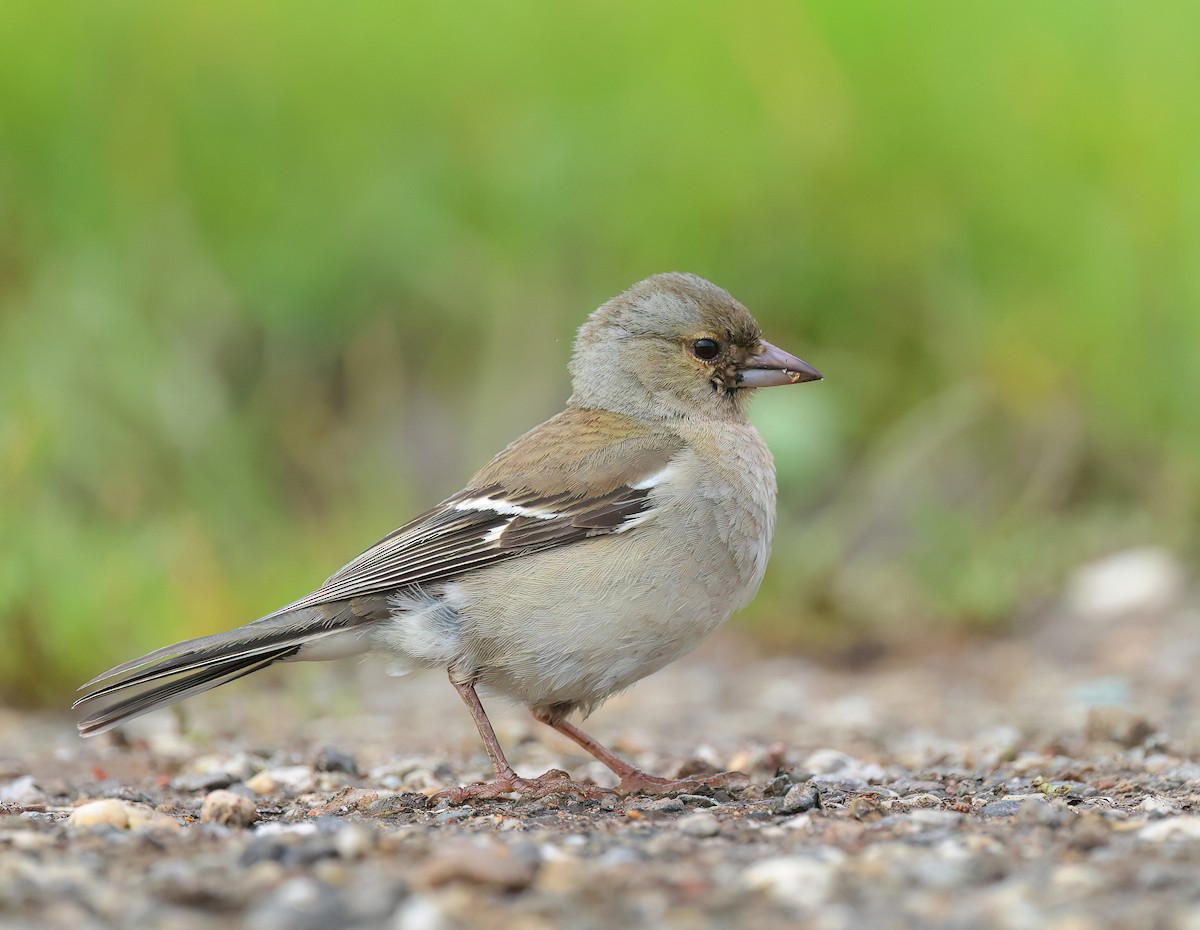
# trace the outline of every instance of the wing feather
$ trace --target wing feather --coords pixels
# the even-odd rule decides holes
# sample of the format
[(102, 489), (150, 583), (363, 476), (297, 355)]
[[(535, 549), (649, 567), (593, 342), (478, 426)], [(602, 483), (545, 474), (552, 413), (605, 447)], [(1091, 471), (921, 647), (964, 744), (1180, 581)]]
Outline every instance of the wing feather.
[(330, 577), (320, 589), (270, 615), (407, 587), (451, 580), (467, 571), (533, 552), (620, 530), (632, 519), (644, 517), (651, 506), (651, 489), (626, 485), (599, 495), (561, 493), (550, 496), (533, 492), (511, 494), (496, 486), (462, 491), (421, 517), (383, 539)]

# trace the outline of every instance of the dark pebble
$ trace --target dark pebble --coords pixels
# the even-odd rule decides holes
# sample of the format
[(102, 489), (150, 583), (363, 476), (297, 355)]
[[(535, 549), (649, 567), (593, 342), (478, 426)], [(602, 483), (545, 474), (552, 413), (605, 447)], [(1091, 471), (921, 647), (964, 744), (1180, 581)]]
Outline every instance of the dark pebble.
[(262, 861), (275, 861), (288, 868), (296, 868), (308, 866), (323, 859), (337, 857), (337, 849), (333, 837), (323, 836), (308, 836), (299, 838), (287, 839), (276, 837), (255, 838), (245, 847), (238, 861), (243, 868)]
[(685, 804), (677, 797), (662, 798), (653, 799), (643, 803), (642, 810), (666, 813), (677, 813), (685, 810)]
[(202, 875), (187, 863), (169, 860), (152, 866), (147, 877), (147, 883), (159, 901), (202, 911), (225, 911), (234, 910), (246, 903), (246, 893), (236, 883), (222, 880), (222, 876)]
[(1051, 802), (1043, 798), (1031, 797), (1020, 802), (1017, 818), (1023, 823), (1039, 824), (1050, 826), (1055, 826), (1062, 822), (1063, 816), (1054, 806)]
[(719, 770), (703, 760), (696, 758), (692, 758), (685, 761), (678, 770), (676, 776), (678, 778), (685, 778), (698, 776), (703, 777), (719, 774)]
[(239, 858), (240, 867), (246, 868), (263, 861), (273, 861), (283, 863), (289, 852), (289, 844), (279, 839), (271, 837), (258, 837), (251, 840), (244, 848)]
[(155, 799), (145, 793), (129, 787), (123, 787), (118, 791), (116, 796), (121, 799), (127, 801), (152, 805), (156, 803)]
[(337, 845), (333, 837), (322, 837), (316, 838), (306, 837), (303, 842), (298, 843), (293, 846), (283, 860), (283, 864), (288, 867), (306, 867), (320, 860), (338, 857)]
[(332, 746), (327, 746), (320, 751), (314, 763), (315, 770), (325, 772), (341, 772), (357, 776), (359, 772), (355, 757), (349, 753)]
[(997, 800), (989, 803), (979, 810), (979, 815), (986, 817), (1009, 817), (1014, 816), (1019, 812), (1021, 803), (1019, 800)]
[(763, 788), (763, 793), (764, 797), (784, 797), (792, 787), (794, 783), (788, 774), (780, 774), (769, 781)]
[(718, 801), (712, 797), (695, 794), (683, 794), (677, 796), (677, 799), (689, 807), (715, 807), (720, 806)]
[(821, 795), (815, 784), (810, 782), (793, 785), (778, 803), (775, 809), (779, 815), (790, 815), (804, 812), (815, 809), (821, 809), (822, 805)]
[(208, 792), (215, 790), (229, 788), (237, 780), (228, 772), (212, 772), (203, 774), (182, 775), (172, 780), (171, 787), (175, 790), (190, 793)]
[(346, 924), (346, 914), (339, 897), (335, 891), (325, 883), (306, 878), (294, 878), (284, 883), (259, 900), (247, 917), (247, 924), (261, 930), (321, 930)]

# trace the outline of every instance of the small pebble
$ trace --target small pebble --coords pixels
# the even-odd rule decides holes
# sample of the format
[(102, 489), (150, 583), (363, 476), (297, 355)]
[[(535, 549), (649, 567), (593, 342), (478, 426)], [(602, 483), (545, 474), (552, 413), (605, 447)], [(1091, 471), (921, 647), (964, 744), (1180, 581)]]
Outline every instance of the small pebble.
[(942, 798), (930, 793), (922, 793), (920, 794), (906, 795), (901, 800), (903, 807), (910, 810), (923, 809), (937, 809), (941, 807), (942, 802)]
[(36, 853), (53, 847), (57, 841), (53, 835), (29, 832), (24, 830), (0, 831), (0, 847), (17, 852), (30, 853)]
[(190, 793), (208, 792), (214, 790), (227, 788), (237, 780), (230, 772), (215, 771), (211, 772), (187, 774), (179, 776), (172, 780), (171, 785), (172, 789), (183, 792)]
[(820, 809), (822, 805), (820, 793), (816, 786), (810, 782), (794, 785), (789, 789), (778, 804), (777, 813), (784, 815), (788, 815), (800, 813), (815, 809)]
[(46, 800), (44, 793), (40, 790), (33, 776), (29, 775), (23, 775), (0, 787), (0, 803), (23, 805), (42, 803)]
[(667, 813), (681, 812), (685, 810), (686, 806), (682, 800), (676, 797), (660, 798), (647, 801), (641, 805), (641, 809), (643, 810)]
[(705, 838), (715, 836), (720, 832), (720, 825), (717, 819), (709, 813), (695, 813), (679, 819), (676, 825), (677, 829), (686, 836), (698, 838)]
[(345, 925), (344, 912), (338, 895), (328, 884), (308, 877), (296, 877), (288, 880), (259, 899), (246, 917), (245, 925), (252, 930), (322, 930), (329, 927)]
[(709, 796), (694, 794), (681, 794), (676, 797), (688, 807), (699, 807), (703, 808), (720, 807), (720, 802), (714, 798)]
[(397, 910), (392, 924), (395, 930), (439, 930), (452, 926), (445, 913), (446, 904), (441, 898), (433, 894), (414, 894), (405, 899)]
[(68, 819), (69, 825), (78, 828), (86, 828), (98, 826), (107, 826), (119, 829), (127, 829), (129, 825), (127, 803), (116, 799), (103, 799), (84, 804), (74, 809)]
[(1143, 799), (1139, 804), (1137, 809), (1142, 812), (1154, 817), (1163, 817), (1178, 814), (1180, 809), (1168, 800), (1160, 797), (1150, 796)]
[(1052, 886), (1057, 890), (1075, 895), (1087, 895), (1097, 893), (1103, 889), (1105, 882), (1103, 873), (1096, 869), (1080, 863), (1067, 863), (1056, 866), (1051, 874), (1050, 879)]
[(1023, 823), (1047, 825), (1056, 825), (1062, 821), (1062, 815), (1047, 798), (1032, 795), (1021, 800), (1017, 813), (1017, 820)]
[(1177, 557), (1167, 550), (1155, 547), (1140, 547), (1126, 550), (1100, 558), (1077, 569), (1070, 581), (1067, 593), (1067, 603), (1072, 612), (1085, 621), (1097, 625), (1123, 618), (1150, 615), (1167, 610), (1186, 588), (1186, 574)]
[(434, 888), (455, 882), (486, 887), (501, 891), (514, 892), (526, 888), (532, 883), (538, 869), (538, 859), (535, 851), (529, 850), (519, 853), (509, 846), (495, 842), (480, 843), (470, 842), (450, 842), (435, 850), (432, 857), (418, 873), (416, 881), (419, 886)]
[(955, 811), (928, 807), (916, 807), (908, 811), (905, 818), (908, 823), (924, 828), (933, 828), (953, 826), (957, 826), (962, 820), (963, 815)]
[(312, 771), (306, 766), (286, 766), (260, 771), (245, 782), (246, 786), (258, 796), (280, 793), (296, 796), (311, 791), (316, 784)]
[(355, 757), (349, 753), (329, 745), (321, 750), (314, 763), (314, 768), (319, 772), (340, 772), (358, 776), (358, 767)]
[(373, 849), (376, 844), (377, 838), (374, 830), (361, 823), (349, 823), (340, 828), (335, 835), (335, 847), (339, 857), (346, 860), (355, 860), (363, 858)]
[(845, 805), (846, 811), (858, 821), (871, 821), (880, 819), (883, 815), (883, 809), (879, 799), (866, 795), (859, 795), (849, 799)]
[(230, 775), (237, 782), (244, 781), (265, 767), (265, 759), (240, 750), (231, 756), (211, 755), (198, 757), (188, 767), (188, 771), (195, 774), (217, 773)]
[(837, 750), (827, 748), (816, 750), (808, 756), (802, 767), (810, 773), (812, 780), (823, 781), (854, 782), (863, 784), (882, 781), (885, 776), (884, 770), (877, 764), (863, 761)]
[(980, 816), (987, 817), (1011, 817), (1017, 815), (1020, 809), (1021, 801), (1014, 799), (1004, 799), (990, 802), (982, 807), (979, 811)]
[(835, 861), (818, 858), (814, 856), (786, 856), (764, 860), (753, 865), (743, 871), (742, 880), (748, 888), (764, 891), (782, 902), (803, 908), (817, 907), (827, 902), (833, 893), (836, 866)]
[(232, 827), (245, 827), (259, 820), (260, 816), (253, 801), (239, 794), (221, 789), (209, 793), (205, 798), (201, 809), (200, 820), (205, 823), (215, 823)]
[(1182, 815), (1157, 820), (1141, 828), (1137, 833), (1138, 838), (1148, 841), (1157, 842), (1176, 840), (1200, 840), (1200, 815)]
[(268, 770), (263, 770), (246, 780), (245, 785), (257, 795), (268, 795), (274, 793), (277, 788), (275, 781)]
[(764, 786), (763, 791), (764, 797), (784, 797), (793, 786), (793, 780), (786, 774), (780, 774), (772, 779)]

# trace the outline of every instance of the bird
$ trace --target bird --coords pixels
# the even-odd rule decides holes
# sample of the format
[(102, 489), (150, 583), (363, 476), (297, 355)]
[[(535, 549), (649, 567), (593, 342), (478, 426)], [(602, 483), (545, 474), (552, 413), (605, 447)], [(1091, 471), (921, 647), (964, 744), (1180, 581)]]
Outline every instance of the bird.
[(506, 446), (459, 491), (366, 549), (311, 593), (245, 626), (161, 648), (108, 670), (79, 688), (87, 693), (73, 705), (91, 711), (76, 725), (84, 737), (102, 733), (133, 718), (281, 662), (334, 659), (357, 654), (382, 654), (394, 675), (428, 668), (444, 670), (471, 714), (494, 770), (494, 780), (444, 789), (451, 800), (589, 791), (559, 769), (524, 779), (509, 764), (478, 693), (527, 706), (535, 719), (566, 736), (613, 771), (619, 793), (669, 793), (688, 785), (641, 771), (570, 722), (686, 653), (752, 600), (764, 576), (774, 533), (777, 486), (772, 454), (747, 416), (748, 401), (758, 389), (822, 380), (818, 369), (766, 341), (752, 314), (727, 291), (694, 274), (670, 272), (642, 280), (592, 312), (578, 331), (569, 365), (571, 392), (563, 410)]

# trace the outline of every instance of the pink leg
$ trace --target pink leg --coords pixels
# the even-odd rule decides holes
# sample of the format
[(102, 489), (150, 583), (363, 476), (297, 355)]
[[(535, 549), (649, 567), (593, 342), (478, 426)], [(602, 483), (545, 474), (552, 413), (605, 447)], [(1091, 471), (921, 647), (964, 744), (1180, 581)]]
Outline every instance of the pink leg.
[(644, 793), (651, 794), (689, 793), (700, 787), (741, 789), (748, 784), (749, 778), (741, 772), (728, 772), (708, 777), (697, 777), (672, 780), (651, 775), (640, 770), (617, 755), (577, 727), (563, 719), (554, 720), (550, 715), (534, 713), (535, 719), (551, 727), (576, 743), (614, 772), (621, 779), (616, 791), (622, 794)]
[(526, 779), (517, 775), (507, 760), (484, 708), (476, 692), (474, 681), (458, 681), (451, 674), (451, 681), (471, 713), (496, 774), (495, 781), (445, 789), (434, 796), (447, 799), (454, 803), (461, 803), (470, 799), (489, 799), (512, 793), (533, 798), (554, 794), (569, 794), (581, 797), (599, 797), (610, 792), (592, 785), (583, 785), (572, 781), (566, 772), (553, 769), (534, 779)]

